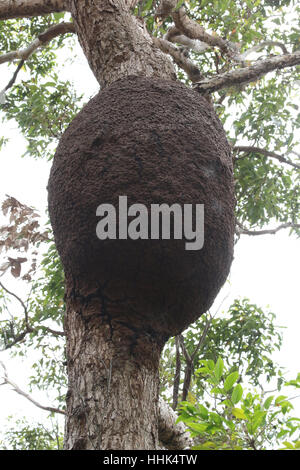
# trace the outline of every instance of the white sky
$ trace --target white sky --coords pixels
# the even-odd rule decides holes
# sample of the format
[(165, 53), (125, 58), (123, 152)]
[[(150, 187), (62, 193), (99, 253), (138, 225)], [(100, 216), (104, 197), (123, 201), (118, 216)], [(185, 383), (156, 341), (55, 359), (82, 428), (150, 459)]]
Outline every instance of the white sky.
[[(284, 342), (281, 352), (273, 355), (277, 361), (289, 371), (286, 375), (288, 379), (293, 379), (300, 370), (300, 343), (299, 339), (300, 331), (300, 278), (299, 274), (300, 258), (299, 241), (294, 237), (289, 237), (287, 231), (275, 234), (257, 237), (243, 236), (236, 246), (235, 251), (235, 258), (232, 266), (230, 279), (230, 294), (226, 302), (226, 307), (235, 297), (248, 297), (251, 301), (261, 307), (269, 305), (271, 310), (277, 315), (277, 324), (288, 328), (284, 332)], [(46, 189), (50, 166), (49, 162), (28, 158), (20, 158), (25, 149), (25, 142), (14, 123), (10, 123), (1, 129), (0, 133), (11, 138), (10, 142), (0, 153), (0, 201), (8, 194), (24, 203), (37, 208), (43, 213), (47, 203), (47, 193)], [(0, 430), (5, 425), (7, 416), (12, 415), (16, 417), (28, 416), (28, 420), (44, 418), (47, 413), (38, 409), (21, 397), (10, 391), (8, 387), (2, 386), (0, 390)], [(79, 91), (91, 95), (96, 92), (97, 86), (94, 78), (81, 54), (75, 64), (65, 69), (59, 78), (66, 77), (71, 78)], [(11, 379), (27, 390), (26, 379), (31, 372), (26, 367), (26, 361), (8, 359), (8, 353), (1, 353), (0, 358), (6, 362)], [(5, 73), (0, 77), (0, 91), (6, 84), (11, 76), (2, 64), (1, 71)], [(34, 397), (38, 399), (45, 405), (50, 405), (46, 393), (34, 393)], [(227, 283), (215, 304), (217, 306), (229, 288)], [(300, 418), (300, 397), (294, 404), (297, 413)]]

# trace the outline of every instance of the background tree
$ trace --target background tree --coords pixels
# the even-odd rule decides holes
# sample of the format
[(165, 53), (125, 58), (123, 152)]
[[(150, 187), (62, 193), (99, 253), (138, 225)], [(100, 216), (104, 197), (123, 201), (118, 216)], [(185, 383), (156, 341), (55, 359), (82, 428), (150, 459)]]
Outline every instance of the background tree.
[[(79, 101), (69, 83), (59, 83), (53, 50), (61, 48), (68, 39), (60, 34), (77, 33), (90, 65), (103, 88), (117, 79), (133, 73), (144, 76), (148, 74), (173, 78), (173, 67), (164, 54), (170, 54), (178, 68), (178, 76), (188, 84), (192, 82), (200, 93), (214, 93), (213, 98), (217, 111), (228, 131), (235, 158), (235, 172), (237, 201), (237, 235), (271, 233), (288, 227), (297, 232), (300, 228), (296, 220), (298, 211), (297, 150), (294, 134), (300, 123), (293, 97), (300, 71), (296, 66), (300, 61), (298, 49), (299, 7), (294, 2), (217, 2), (189, 2), (185, 8), (174, 2), (109, 2), (116, 11), (99, 24), (95, 19), (92, 2), (40, 2), (4, 2), (0, 3), (1, 35), (3, 54), (0, 58), (0, 63), (21, 59), (12, 79), (1, 96), (6, 117), (16, 119), (28, 140), (28, 153), (35, 156), (52, 156), (57, 141), (79, 108)], [(62, 302), (62, 277), (53, 243), (49, 240), (50, 248), (44, 260), (45, 278), (36, 282), (29, 302), (23, 303), (24, 316), (23, 320), (6, 319), (3, 337), (6, 349), (23, 341), (43, 343), (44, 333), (50, 333), (59, 344), (63, 336), (63, 331), (47, 325), (50, 318), (60, 324), (64, 309)], [(48, 240), (51, 236), (38, 232), (35, 219), (28, 223), (33, 212), (12, 199), (7, 201), (4, 210), (11, 210), (13, 223), (2, 230), (4, 248), (26, 249), (30, 244)], [(137, 48), (140, 40), (143, 45), (134, 55), (134, 62), (113, 62), (114, 52), (127, 47), (131, 40)], [(42, 382), (46, 388), (54, 377), (63, 377), (57, 370), (63, 363), (57, 363), (50, 354), (48, 365), (52, 371)], [(18, 276), (25, 259), (9, 257), (3, 268)], [(15, 86), (18, 73), (26, 64), (31, 76)], [(185, 388), (193, 372), (188, 359)], [(262, 228), (271, 220), (280, 223), (274, 228)], [(62, 21), (71, 19), (63, 11), (72, 11), (74, 23)], [(35, 266), (34, 261), (25, 279), (34, 274)], [(148, 32), (140, 33), (139, 24), (146, 25)], [(58, 345), (50, 341), (49, 347), (57, 351)], [(3, 293), (6, 297), (11, 294), (2, 284)], [(111, 31), (115, 32), (115, 41), (111, 41)], [(130, 40), (124, 39), (124, 27)], [(101, 39), (95, 48), (95, 37)], [(30, 20), (17, 19), (25, 17), (35, 17)], [(39, 50), (51, 40), (51, 45)], [(44, 359), (48, 356), (43, 346)], [(151, 72), (146, 68), (151, 63)]]

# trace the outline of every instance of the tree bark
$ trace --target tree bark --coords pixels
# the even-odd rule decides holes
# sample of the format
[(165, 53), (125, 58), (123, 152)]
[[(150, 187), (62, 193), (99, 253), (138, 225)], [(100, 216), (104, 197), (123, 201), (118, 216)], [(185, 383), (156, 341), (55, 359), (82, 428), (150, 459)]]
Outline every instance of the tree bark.
[(0, 0), (0, 20), (19, 18), (25, 17), (29, 17), (49, 14), (55, 12), (59, 12), (68, 10), (68, 0), (4, 0)]
[(238, 68), (222, 74), (216, 75), (208, 79), (203, 79), (196, 84), (195, 87), (199, 93), (206, 94), (212, 93), (221, 89), (237, 85), (250, 83), (251, 82), (256, 81), (268, 73), (268, 72), (294, 66), (300, 64), (300, 50), (290, 54), (284, 54), (276, 56), (263, 60), (258, 60), (248, 67)]
[(101, 0), (97, 2), (90, 0), (71, 0), (71, 12), (80, 43), (87, 58), (90, 66), (101, 87), (107, 86), (119, 79), (131, 75), (165, 78), (171, 80), (176, 79), (174, 68), (169, 58), (156, 47), (143, 22), (132, 15), (128, 6), (128, 0)]
[(127, 326), (108, 317), (107, 310), (98, 298), (89, 303), (83, 298), (79, 298), (75, 301), (69, 297), (65, 325), (67, 340), (67, 361), (69, 384), (67, 396), (67, 414), (65, 434), (65, 450), (93, 450), (114, 449), (123, 450), (158, 449), (159, 359), (163, 343), (159, 344), (149, 335), (134, 330)]

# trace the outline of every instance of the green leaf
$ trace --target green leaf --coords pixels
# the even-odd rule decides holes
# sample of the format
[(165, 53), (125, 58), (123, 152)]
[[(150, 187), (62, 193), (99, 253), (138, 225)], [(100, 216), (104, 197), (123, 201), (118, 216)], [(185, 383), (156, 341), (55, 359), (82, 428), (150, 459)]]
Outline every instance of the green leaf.
[(281, 395), (277, 397), (275, 401), (275, 405), (280, 405), (282, 401), (283, 403), (287, 397), (288, 396)]
[(221, 357), (219, 357), (216, 363), (214, 370), (214, 374), (217, 380), (220, 381), (220, 379), (221, 379), (224, 367), (224, 365), (223, 361)]
[(243, 410), (239, 408), (233, 408), (232, 411), (232, 413), (236, 418), (241, 419), (248, 420), (248, 419), (245, 414)]
[(291, 443), (287, 441), (284, 441), (283, 443), (286, 447), (288, 449), (294, 449), (294, 445)]
[(232, 393), (231, 398), (233, 404), (237, 404), (241, 399), (243, 394), (243, 389), (241, 385), (239, 384), (237, 384), (234, 389)]
[(202, 368), (198, 368), (195, 372), (196, 375), (204, 374), (208, 374), (210, 371), (208, 367), (200, 367)]
[(230, 400), (226, 399), (222, 401), (221, 404), (221, 405), (225, 405), (227, 407), (231, 407), (232, 404)]
[(205, 363), (209, 369), (209, 370), (213, 371), (215, 366), (214, 361), (212, 360), (208, 360), (206, 361), (205, 362)]
[(226, 379), (225, 378), (224, 387), (225, 391), (229, 391), (237, 380), (238, 380), (239, 375), (240, 374), (236, 371), (228, 375)]
[(219, 414), (215, 413), (216, 412), (211, 412), (210, 414), (210, 418), (213, 423), (218, 426), (221, 426), (222, 424), (222, 419)]
[(264, 422), (264, 418), (265, 418), (267, 412), (261, 411), (256, 411), (254, 414), (252, 424), (252, 433), (255, 433), (258, 427)]
[(199, 411), (198, 412), (200, 417), (205, 420), (208, 418), (208, 411), (206, 407), (205, 407), (201, 404), (199, 404), (198, 409), (199, 407)]
[(228, 420), (224, 419), (225, 424), (229, 427), (231, 431), (234, 431), (236, 427), (234, 422), (232, 420)]
[(206, 431), (208, 425), (204, 423), (188, 423), (188, 426), (194, 431), (201, 434)]
[(194, 446), (193, 445), (192, 450), (207, 450), (217, 448), (217, 444), (211, 441), (206, 441), (206, 442), (200, 445)]
[(219, 387), (215, 387), (211, 389), (211, 393), (215, 395), (219, 394), (223, 394), (223, 390)]
[(264, 403), (263, 406), (265, 409), (269, 409), (269, 407), (270, 407), (273, 400), (274, 396), (271, 396), (267, 398)]

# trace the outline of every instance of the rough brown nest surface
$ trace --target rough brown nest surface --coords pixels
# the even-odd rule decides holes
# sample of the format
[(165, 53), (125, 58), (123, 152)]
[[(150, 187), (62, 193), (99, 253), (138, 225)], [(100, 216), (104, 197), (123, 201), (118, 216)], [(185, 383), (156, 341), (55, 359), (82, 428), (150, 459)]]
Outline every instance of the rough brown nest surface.
[[(67, 292), (86, 302), (94, 302), (99, 313), (137, 329), (169, 336), (179, 333), (209, 308), (227, 277), (233, 257), (234, 205), (232, 162), (229, 146), (222, 126), (209, 102), (196, 92), (177, 82), (137, 77), (129, 77), (115, 83), (102, 91), (89, 102), (75, 118), (61, 139), (54, 160), (49, 182), (49, 210), (57, 246), (65, 271)], [(203, 249), (196, 251), (186, 251), (185, 240), (99, 240), (96, 235), (97, 216), (96, 209), (101, 203), (111, 203), (118, 209), (118, 198), (123, 195), (128, 196), (128, 204), (142, 203), (148, 208), (154, 203), (205, 204), (205, 240)]]

